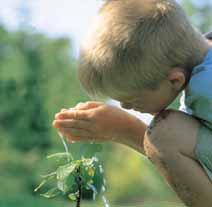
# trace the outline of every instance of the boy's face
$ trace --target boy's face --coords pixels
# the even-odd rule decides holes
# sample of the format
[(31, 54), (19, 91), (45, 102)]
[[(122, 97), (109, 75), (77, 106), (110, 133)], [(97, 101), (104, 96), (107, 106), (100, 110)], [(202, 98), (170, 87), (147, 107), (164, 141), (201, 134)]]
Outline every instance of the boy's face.
[(119, 98), (116, 100), (120, 101), (122, 107), (128, 109), (133, 109), (140, 112), (145, 113), (156, 114), (163, 110), (164, 109), (170, 104), (171, 104), (178, 95), (180, 91), (173, 90), (172, 86), (170, 85), (168, 81), (165, 81), (160, 84), (159, 88), (154, 90), (148, 89), (144, 89), (141, 93), (140, 95), (132, 97)]

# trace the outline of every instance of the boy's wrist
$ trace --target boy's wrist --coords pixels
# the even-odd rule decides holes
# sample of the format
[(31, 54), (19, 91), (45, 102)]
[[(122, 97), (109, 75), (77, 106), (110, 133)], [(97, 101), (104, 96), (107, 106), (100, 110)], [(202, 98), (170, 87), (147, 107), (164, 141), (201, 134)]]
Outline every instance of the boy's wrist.
[(121, 137), (118, 139), (113, 141), (116, 141), (120, 143), (128, 146), (139, 152), (143, 153), (144, 151), (143, 146), (143, 142), (144, 134), (146, 130), (147, 127), (146, 124), (141, 121), (141, 120), (134, 116), (130, 114), (129, 115), (127, 130), (126, 136)]

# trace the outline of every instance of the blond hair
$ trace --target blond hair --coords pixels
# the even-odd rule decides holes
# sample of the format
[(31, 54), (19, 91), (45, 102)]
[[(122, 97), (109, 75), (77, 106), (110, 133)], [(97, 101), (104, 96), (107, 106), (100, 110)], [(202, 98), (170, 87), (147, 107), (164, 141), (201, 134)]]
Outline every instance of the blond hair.
[(182, 8), (173, 0), (108, 0), (102, 7), (99, 13), (98, 20), (85, 43), (82, 47), (79, 61), (78, 74), (78, 78), (88, 94), (94, 97), (98, 96), (109, 97), (117, 97), (135, 94), (139, 94), (144, 88), (149, 88), (153, 89), (157, 88), (160, 81), (166, 77), (171, 68), (178, 66), (184, 68), (186, 76), (188, 79), (192, 68), (201, 61), (202, 47), (206, 42), (202, 35), (196, 30), (192, 26)]

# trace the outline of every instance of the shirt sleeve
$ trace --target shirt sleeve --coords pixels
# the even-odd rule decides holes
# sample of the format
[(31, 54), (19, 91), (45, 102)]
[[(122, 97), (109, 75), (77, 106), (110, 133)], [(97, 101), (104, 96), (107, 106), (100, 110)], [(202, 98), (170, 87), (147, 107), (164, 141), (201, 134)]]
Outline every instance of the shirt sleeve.
[(191, 107), (192, 111), (192, 115), (199, 119), (203, 124), (212, 129), (212, 97), (208, 97), (202, 96), (200, 97), (199, 97), (193, 102)]
[(192, 115), (199, 119), (203, 124), (212, 129), (212, 79), (212, 68), (209, 70), (203, 68), (195, 73), (191, 78), (187, 92), (187, 96), (185, 102), (188, 107), (192, 110)]

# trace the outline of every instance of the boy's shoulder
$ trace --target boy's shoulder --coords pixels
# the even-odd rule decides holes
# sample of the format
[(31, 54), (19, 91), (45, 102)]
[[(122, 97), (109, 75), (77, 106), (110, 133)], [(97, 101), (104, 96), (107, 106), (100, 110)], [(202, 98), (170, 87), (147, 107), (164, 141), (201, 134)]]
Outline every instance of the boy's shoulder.
[(208, 127), (212, 130), (212, 91), (211, 93), (212, 87), (212, 48), (207, 54), (204, 60), (201, 64), (197, 66), (193, 69), (191, 78), (187, 87), (184, 92), (182, 97), (181, 98), (180, 106), (179, 110), (183, 111), (200, 119), (202, 123)]

